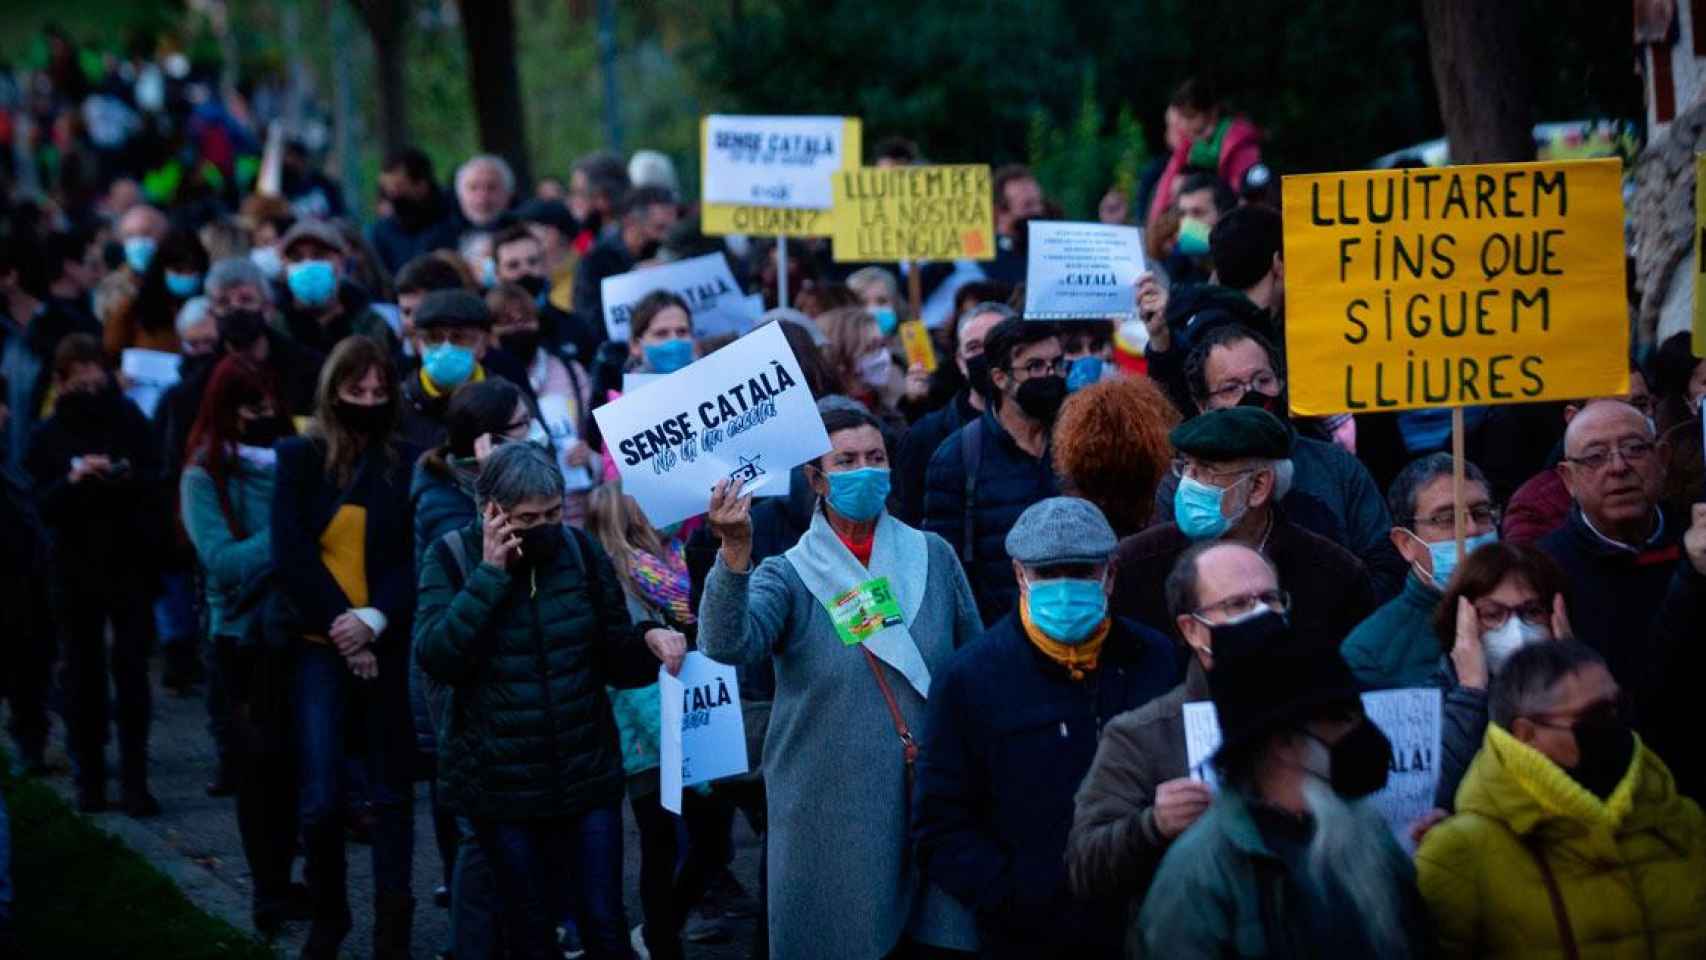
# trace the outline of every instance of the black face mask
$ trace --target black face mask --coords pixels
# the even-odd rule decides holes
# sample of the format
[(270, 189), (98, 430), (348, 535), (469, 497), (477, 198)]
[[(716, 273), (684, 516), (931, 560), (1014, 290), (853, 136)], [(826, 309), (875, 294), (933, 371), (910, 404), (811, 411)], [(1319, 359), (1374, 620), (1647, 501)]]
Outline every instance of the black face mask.
[(390, 429), (392, 417), (392, 409), (389, 402), (372, 405), (353, 404), (343, 400), (338, 400), (335, 409), (340, 420), (353, 432), (372, 438), (383, 434)]
[(239, 351), (246, 350), (264, 335), (265, 319), (260, 312), (248, 310), (236, 310), (216, 317), (216, 326), (222, 341), (231, 348)]
[(1048, 375), (1029, 379), (1018, 386), (1014, 398), (1019, 407), (1028, 417), (1046, 423), (1052, 423), (1068, 393), (1064, 376)]
[(1337, 741), (1329, 747), (1329, 782), (1335, 792), (1347, 800), (1360, 799), (1378, 791), (1386, 785), (1391, 764), (1391, 743), (1379, 727), (1365, 718)]
[(1231, 623), (1210, 626), (1211, 652), (1215, 660), (1238, 659), (1265, 649), (1277, 649), (1289, 646), (1293, 639), (1293, 631), (1286, 616), (1273, 610), (1269, 610), (1258, 615)]
[(1236, 406), (1251, 407), (1264, 410), (1284, 422), (1288, 421), (1288, 415), (1286, 399), (1284, 393), (1274, 396), (1270, 396), (1254, 389), (1248, 389)]
[(1583, 788), (1602, 800), (1608, 799), (1627, 773), (1633, 757), (1634, 739), (1630, 729), (1609, 712), (1604, 715), (1594, 715), (1581, 718), (1572, 728), (1578, 746), (1579, 758), (1577, 765), (1567, 771)]
[(641, 247), (634, 255), (636, 262), (648, 261), (657, 257), (661, 246), (660, 241), (648, 240), (643, 243)]
[(282, 435), (282, 429), (277, 417), (264, 417), (253, 420), (239, 420), (239, 440), (245, 445), (257, 447), (272, 447)]
[(546, 280), (543, 276), (527, 275), (517, 279), (515, 282), (537, 299), (544, 291), (546, 286)]
[(411, 224), (417, 224), (429, 218), (433, 211), (430, 197), (422, 198), (404, 194), (398, 194), (387, 198), (393, 212), (399, 221)]
[(540, 336), (538, 332), (529, 330), (503, 334), (498, 338), (500, 345), (504, 351), (525, 362), (531, 362), (540, 342)]
[(537, 568), (549, 565), (558, 555), (564, 543), (564, 532), (561, 523), (544, 523), (518, 531), (522, 558)]
[(966, 361), (966, 373), (969, 384), (975, 392), (986, 399), (990, 398), (995, 392), (991, 379), (989, 361), (985, 355), (981, 354)]
[(62, 394), (55, 400), (55, 413), (71, 425), (82, 428), (95, 426), (105, 423), (116, 423), (117, 392), (108, 385), (92, 391), (78, 390)]

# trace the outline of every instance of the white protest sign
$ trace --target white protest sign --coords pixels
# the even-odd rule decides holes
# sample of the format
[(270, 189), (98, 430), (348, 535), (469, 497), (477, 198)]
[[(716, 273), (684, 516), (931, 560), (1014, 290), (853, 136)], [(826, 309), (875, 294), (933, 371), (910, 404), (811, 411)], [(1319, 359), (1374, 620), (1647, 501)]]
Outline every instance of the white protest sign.
[(1047, 320), (1093, 319), (1126, 319), (1136, 316), (1135, 295), (1137, 283), (1145, 268), (1140, 233), (1136, 227), (1074, 222), (1033, 222), (1029, 224), (1024, 316), (1028, 319)]
[(127, 397), (137, 404), (145, 415), (152, 418), (163, 393), (179, 381), (179, 369), (182, 359), (179, 354), (140, 348), (127, 348), (122, 351), (120, 369), (131, 385), (125, 392)]
[[(1366, 692), (1362, 697), (1366, 716), (1391, 740), (1392, 752), (1387, 785), (1371, 797), (1406, 852), (1413, 851), (1408, 828), (1432, 808), (1438, 784), (1441, 735), (1441, 691), (1435, 687)], [(1222, 741), (1212, 701), (1195, 701), (1183, 705), (1187, 760), (1191, 778), (1218, 789), (1218, 780), (1209, 761)]]
[(594, 416), (614, 459), (626, 493), (634, 496), (655, 528), (705, 513), (711, 492), (717, 481), (738, 477), (760, 496), (786, 496), (790, 469), (824, 454), (831, 447), (815, 402), (779, 323), (763, 326), (719, 351), (595, 410)]
[(705, 203), (801, 209), (827, 210), (832, 208), (831, 173), (843, 166), (845, 122), (839, 116), (746, 116), (710, 115), (706, 120), (703, 190)]
[(761, 310), (753, 310), (753, 302), (738, 285), (722, 253), (711, 254), (607, 277), (602, 280), (601, 290), (607, 333), (612, 341), (627, 342), (629, 338), (629, 320), (634, 304), (656, 290), (666, 290), (682, 297), (690, 307), (696, 337), (729, 332), (744, 333), (754, 325)]
[(568, 399), (562, 394), (540, 396), (538, 403), (539, 419), (550, 438), (559, 458), (559, 468), (564, 478), (567, 490), (572, 492), (590, 489), (594, 484), (593, 474), (586, 465), (570, 466), (566, 460), (567, 455), (580, 441)]
[(748, 772), (747, 747), (735, 668), (712, 660), (695, 650), (686, 655), (679, 676), (671, 677), (665, 669), (659, 668), (660, 718), (660, 775), (663, 807), (679, 815), (683, 787)]

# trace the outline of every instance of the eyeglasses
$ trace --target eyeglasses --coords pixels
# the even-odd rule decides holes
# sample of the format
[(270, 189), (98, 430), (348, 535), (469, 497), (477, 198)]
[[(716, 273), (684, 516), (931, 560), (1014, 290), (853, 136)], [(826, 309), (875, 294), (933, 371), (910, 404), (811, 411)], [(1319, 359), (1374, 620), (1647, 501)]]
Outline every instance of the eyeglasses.
[[(1455, 510), (1447, 509), (1435, 513), (1427, 517), (1415, 517), (1410, 520), (1415, 527), (1446, 531), (1455, 530)], [(1468, 508), (1467, 516), (1474, 526), (1481, 528), (1491, 528), (1498, 524), (1501, 514), (1497, 508), (1487, 504), (1479, 504)]]
[[(1572, 714), (1554, 713), (1542, 713), (1526, 715), (1527, 719), (1539, 726), (1573, 732), (1577, 726), (1603, 726), (1627, 721), (1630, 713), (1628, 698), (1620, 691), (1616, 696), (1593, 701)], [(1571, 722), (1565, 723), (1541, 718), (1573, 716)]]
[(1270, 396), (1277, 396), (1283, 387), (1283, 381), (1270, 371), (1262, 371), (1254, 376), (1248, 381), (1228, 381), (1210, 392), (1210, 397), (1215, 400), (1235, 402), (1251, 391)]
[(1208, 618), (1208, 614), (1219, 614), (1222, 620), (1233, 619), (1251, 612), (1260, 604), (1264, 604), (1275, 612), (1283, 614), (1289, 610), (1291, 598), (1285, 590), (1276, 589), (1237, 595), (1203, 606), (1191, 614), (1204, 624), (1215, 625)]
[(1496, 601), (1484, 599), (1473, 604), (1482, 630), (1496, 630), (1504, 626), (1512, 614), (1516, 615), (1525, 623), (1531, 626), (1549, 625), (1552, 611), (1547, 605), (1538, 601), (1530, 601), (1513, 607)]
[(1620, 456), (1623, 462), (1631, 466), (1643, 463), (1654, 453), (1655, 443), (1646, 440), (1630, 439), (1619, 442), (1613, 447), (1597, 449), (1577, 457), (1565, 457), (1567, 461), (1592, 472), (1599, 472), (1611, 464), (1614, 456)]
[(1063, 356), (1049, 360), (1034, 358), (1019, 366), (1014, 366), (1009, 368), (1011, 372), (1023, 371), (1028, 379), (1049, 375), (1064, 376), (1068, 368), (1067, 360)]
[(1254, 471), (1250, 469), (1234, 470), (1215, 470), (1203, 464), (1183, 458), (1178, 458), (1173, 462), (1172, 469), (1174, 476), (1182, 479), (1188, 477), (1192, 479), (1225, 489)]

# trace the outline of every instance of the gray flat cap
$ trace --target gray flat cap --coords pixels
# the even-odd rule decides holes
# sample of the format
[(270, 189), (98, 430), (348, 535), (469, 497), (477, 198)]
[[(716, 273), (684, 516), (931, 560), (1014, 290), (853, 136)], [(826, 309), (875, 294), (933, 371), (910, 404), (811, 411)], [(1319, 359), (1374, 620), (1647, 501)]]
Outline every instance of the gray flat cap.
[(1071, 563), (1106, 563), (1117, 547), (1117, 537), (1100, 509), (1088, 501), (1071, 497), (1055, 497), (1035, 503), (1025, 511), (1008, 533), (1004, 544), (1010, 556), (1026, 568)]
[(343, 236), (334, 225), (322, 220), (299, 220), (289, 229), (281, 240), (278, 247), (281, 254), (287, 254), (296, 243), (303, 240), (311, 240), (327, 247), (340, 254), (347, 254), (348, 248)]

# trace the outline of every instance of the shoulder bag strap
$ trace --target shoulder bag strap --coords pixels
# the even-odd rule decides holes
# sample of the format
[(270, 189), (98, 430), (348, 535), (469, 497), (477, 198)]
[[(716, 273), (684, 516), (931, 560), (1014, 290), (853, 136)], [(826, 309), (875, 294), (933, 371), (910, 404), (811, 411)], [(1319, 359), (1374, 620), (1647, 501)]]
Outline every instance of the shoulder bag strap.
[(1560, 888), (1549, 864), (1537, 843), (1524, 837), (1523, 845), (1537, 863), (1549, 897), (1558, 929), (1565, 960), (1579, 960), (1580, 955)]
[(876, 656), (861, 644), (860, 649), (868, 664), (883, 696), (901, 744), (909, 778), (918, 755), (918, 746), (899, 708), (898, 703)]
[(965, 478), (963, 512), (962, 557), (965, 568), (969, 573), (975, 560), (976, 548), (976, 531), (975, 524), (978, 476), (981, 464), (981, 416), (968, 423), (962, 438), (961, 449)]

